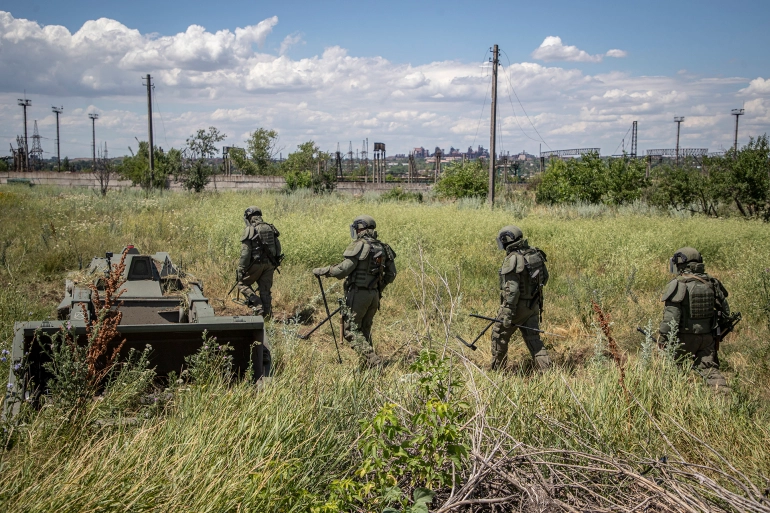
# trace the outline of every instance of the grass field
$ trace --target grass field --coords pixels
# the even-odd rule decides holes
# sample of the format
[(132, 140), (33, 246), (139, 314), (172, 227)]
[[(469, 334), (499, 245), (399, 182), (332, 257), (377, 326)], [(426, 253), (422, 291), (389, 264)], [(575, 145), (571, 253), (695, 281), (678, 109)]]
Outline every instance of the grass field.
[[(644, 463), (666, 459), (693, 466), (723, 488), (760, 504), (770, 473), (770, 233), (767, 224), (734, 218), (712, 219), (660, 212), (640, 204), (617, 209), (589, 206), (544, 208), (523, 195), (491, 211), (478, 201), (410, 203), (380, 201), (378, 197), (229, 193), (145, 195), (134, 191), (114, 192), (103, 198), (86, 191), (4, 186), (0, 191), (0, 348), (10, 348), (13, 321), (51, 317), (61, 296), (65, 271), (131, 243), (145, 252), (166, 251), (189, 273), (204, 281), (206, 294), (221, 312), (243, 308), (224, 299), (234, 279), (244, 208), (257, 204), (280, 231), (286, 259), (273, 287), (276, 318), (289, 319), (310, 305), (320, 320), (322, 306), (311, 268), (338, 262), (349, 239), (348, 224), (363, 212), (377, 219), (379, 235), (397, 252), (398, 278), (387, 291), (372, 334), (377, 352), (395, 362), (381, 372), (359, 371), (353, 351), (342, 348), (344, 364), (338, 366), (331, 337), (325, 331), (307, 342), (296, 339), (297, 324), (273, 322), (267, 326), (276, 362), (276, 377), (260, 390), (247, 383), (193, 385), (179, 388), (165, 408), (132, 425), (74, 424), (44, 411), (23, 428), (24, 437), (0, 456), (0, 504), (4, 511), (96, 510), (297, 511), (378, 510), (388, 501), (374, 492), (362, 501), (341, 498), (340, 483), (368, 481), (367, 473), (355, 474), (367, 457), (359, 444), (364, 429), (385, 404), (395, 404), (402, 420), (422, 405), (409, 365), (423, 348), (435, 349), (463, 384), (449, 403), (465, 407), (460, 433), (470, 450), (458, 472), (467, 481), (477, 467), (475, 455), (545, 449), (593, 455), (602, 461), (621, 462), (641, 476)], [(708, 271), (726, 284), (732, 309), (743, 312), (744, 320), (722, 347), (723, 368), (734, 393), (721, 398), (705, 388), (695, 374), (676, 367), (636, 332), (636, 326), (658, 325), (661, 314), (660, 294), (668, 279), (667, 258), (685, 244), (702, 251)], [(467, 317), (471, 311), (493, 316), (498, 304), (497, 271), (504, 255), (494, 244), (499, 227), (518, 224), (530, 242), (548, 253), (549, 272), (543, 329), (564, 336), (545, 338), (558, 368), (545, 374), (533, 372), (521, 338), (512, 339), (508, 372), (489, 374), (479, 369), (490, 360), (488, 336), (476, 353), (463, 348), (453, 336), (473, 337), (484, 325)], [(612, 317), (612, 331), (625, 358), (622, 385), (619, 366), (606, 356), (606, 340), (598, 335), (591, 299)], [(753, 510), (717, 493), (696, 489), (690, 504), (669, 510)], [(594, 501), (606, 509), (644, 493), (603, 490)], [(542, 500), (520, 492), (523, 511), (557, 501), (556, 492)], [(396, 482), (404, 492), (419, 484), (412, 473), (391, 469)], [(434, 487), (439, 493), (431, 508), (450, 503), (452, 492)], [(341, 282), (326, 281), (330, 297), (341, 294)], [(558, 498), (577, 507), (582, 499)], [(410, 492), (400, 502), (406, 509)]]

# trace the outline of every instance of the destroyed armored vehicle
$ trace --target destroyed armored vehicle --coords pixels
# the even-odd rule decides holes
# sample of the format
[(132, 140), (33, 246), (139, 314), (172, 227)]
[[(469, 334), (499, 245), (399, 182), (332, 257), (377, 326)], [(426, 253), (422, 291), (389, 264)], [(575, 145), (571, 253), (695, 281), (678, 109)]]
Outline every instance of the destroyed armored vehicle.
[[(197, 352), (202, 347), (204, 330), (221, 345), (228, 344), (232, 347), (233, 370), (242, 377), (250, 367), (254, 380), (270, 374), (270, 361), (262, 316), (218, 316), (204, 295), (202, 283), (187, 276), (176, 268), (167, 253), (143, 254), (135, 247), (129, 246), (119, 254), (107, 253), (104, 258), (93, 258), (87, 269), (70, 275), (66, 281), (64, 297), (57, 309), (57, 320), (16, 322), (14, 328), (14, 338), (11, 354), (12, 362), (8, 388), (25, 398), (41, 393), (50, 378), (43, 365), (50, 358), (42, 346), (50, 341), (50, 336), (64, 328), (75, 334), (79, 344), (86, 344), (87, 327), (99, 308), (94, 302), (98, 292), (102, 297), (109, 271), (117, 268), (116, 264), (125, 253), (122, 285), (117, 290), (122, 292), (116, 303), (121, 315), (118, 327), (117, 344), (124, 339), (117, 361), (123, 361), (131, 349), (142, 352), (148, 344), (152, 347), (150, 363), (160, 379), (173, 372), (179, 375), (185, 364), (185, 358)], [(13, 366), (24, 361), (27, 370), (21, 380), (14, 371)], [(25, 389), (30, 382), (34, 384), (35, 390)]]

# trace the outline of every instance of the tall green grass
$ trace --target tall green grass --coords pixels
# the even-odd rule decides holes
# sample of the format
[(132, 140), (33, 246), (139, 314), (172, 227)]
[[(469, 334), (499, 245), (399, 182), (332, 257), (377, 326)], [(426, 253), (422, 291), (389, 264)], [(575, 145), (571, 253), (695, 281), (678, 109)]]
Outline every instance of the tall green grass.
[[(288, 318), (310, 305), (321, 316), (312, 267), (338, 262), (349, 239), (348, 224), (362, 212), (376, 218), (380, 237), (397, 251), (398, 278), (386, 293), (372, 333), (377, 351), (396, 362), (381, 373), (358, 371), (352, 351), (343, 348), (344, 365), (337, 365), (331, 337), (324, 332), (305, 342), (294, 337), (299, 326), (274, 322), (267, 325), (278, 371), (271, 381), (260, 388), (247, 383), (178, 386), (165, 411), (140, 418), (138, 424), (79, 424), (76, 429), (44, 411), (29, 422), (18, 442), (0, 456), (0, 503), (5, 511), (83, 510), (304, 511), (324, 505), (334, 481), (352, 477), (361, 463), (359, 422), (370, 420), (383, 404), (394, 402), (408, 409), (413, 406), (415, 386), (406, 365), (427, 345), (441, 352), (466, 383), (462, 396), (490, 425), (531, 446), (597, 451), (630, 459), (669, 457), (747, 474), (759, 487), (770, 476), (769, 295), (764, 281), (770, 255), (770, 232), (764, 223), (672, 215), (639, 204), (621, 208), (565, 207), (543, 208), (522, 197), (490, 212), (480, 201), (409, 203), (336, 195), (241, 193), (170, 194), (148, 197), (133, 191), (110, 193), (105, 199), (87, 191), (4, 187), (0, 189), (0, 348), (10, 347), (13, 321), (49, 317), (60, 299), (65, 271), (131, 243), (148, 252), (165, 251), (200, 280), (216, 308), (235, 312), (239, 307), (223, 299), (233, 282), (244, 208), (256, 204), (280, 231), (286, 259), (274, 287), (274, 309)], [(721, 279), (729, 291), (732, 308), (743, 312), (745, 320), (723, 346), (724, 369), (735, 392), (729, 397), (716, 396), (695, 377), (655, 352), (642, 358), (636, 326), (660, 322), (660, 293), (667, 280), (666, 259), (685, 244), (702, 250), (708, 271)], [(499, 227), (514, 223), (520, 225), (530, 242), (547, 252), (551, 280), (546, 290), (545, 329), (565, 336), (546, 338), (558, 369), (542, 374), (533, 372), (520, 339), (512, 340), (509, 372), (490, 374), (478, 369), (490, 359), (487, 337), (474, 354), (452, 340), (455, 333), (467, 338), (484, 327), (466, 316), (470, 312), (493, 314), (498, 304), (497, 271), (503, 256), (493, 241)], [(618, 368), (603, 355), (590, 307), (593, 298), (611, 315), (614, 336), (628, 357), (625, 382), (631, 397), (620, 388)], [(327, 281), (333, 296), (342, 293), (338, 283)], [(89, 420), (100, 415), (95, 405)]]

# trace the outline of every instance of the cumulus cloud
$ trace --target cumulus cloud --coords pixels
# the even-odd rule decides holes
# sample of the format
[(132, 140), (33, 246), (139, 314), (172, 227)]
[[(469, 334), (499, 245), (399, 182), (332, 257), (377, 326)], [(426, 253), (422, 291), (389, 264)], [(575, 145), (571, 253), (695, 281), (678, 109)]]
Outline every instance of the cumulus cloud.
[(279, 52), (280, 56), (286, 54), (289, 49), (294, 46), (298, 44), (306, 44), (302, 38), (301, 34), (295, 33), (286, 36), (280, 45)]
[[(443, 61), (419, 65), (391, 62), (379, 56), (360, 57), (337, 45), (326, 48), (311, 57), (293, 60), (286, 51), (303, 42), (298, 32), (266, 45), (279, 19), (273, 17), (245, 27), (212, 32), (197, 24), (175, 35), (147, 35), (106, 18), (89, 21), (74, 33), (61, 26), (44, 26), (0, 12), (0, 66), (15, 72), (0, 74), (0, 119), (8, 135), (21, 132), (21, 113), (15, 102), (24, 89), (33, 100), (29, 120), (38, 119), (47, 152), (54, 121), (48, 104), (64, 105), (62, 151), (72, 156), (90, 155), (90, 122), (85, 114), (94, 110), (101, 113), (96, 125), (97, 140), (109, 141), (110, 155), (121, 155), (146, 136), (145, 91), (138, 76), (151, 72), (156, 87), (155, 134), (157, 145), (179, 147), (194, 130), (214, 125), (231, 136), (224, 144), (243, 144), (242, 137), (260, 126), (277, 130), (286, 149), (312, 138), (325, 149), (334, 149), (339, 142), (381, 137), (396, 154), (417, 146), (465, 147), (488, 144), (490, 77), (488, 71), (471, 62)], [(770, 94), (770, 80), (695, 76), (687, 74), (668, 76), (639, 76), (615, 71), (592, 75), (571, 67), (515, 62), (500, 71), (498, 111), (505, 151), (536, 150), (540, 139), (530, 124), (534, 124), (550, 147), (599, 147), (610, 153), (634, 120), (639, 120), (639, 147), (669, 147), (671, 116), (685, 114), (699, 132), (682, 130), (682, 144), (700, 147), (730, 145), (732, 124), (729, 112), (738, 97), (748, 100), (741, 133), (752, 134), (765, 132), (770, 104), (761, 97)], [(625, 52), (615, 49), (592, 56), (552, 35), (532, 55), (539, 59), (598, 63), (604, 57), (623, 57)], [(510, 87), (523, 102), (530, 119), (525, 116)], [(15, 139), (2, 137), (5, 147)]]
[(592, 62), (597, 63), (602, 61), (604, 57), (622, 58), (627, 56), (627, 52), (619, 49), (612, 49), (608, 51), (603, 55), (600, 54), (592, 55), (580, 49), (573, 45), (564, 45), (560, 37), (556, 36), (547, 36), (536, 50), (532, 52), (532, 57), (536, 59), (548, 62), (557, 61), (580, 62)]
[(740, 94), (741, 93), (748, 95), (753, 95), (757, 96), (762, 95), (770, 95), (770, 79), (765, 79), (759, 76), (758, 78), (751, 80), (748, 87), (740, 90)]

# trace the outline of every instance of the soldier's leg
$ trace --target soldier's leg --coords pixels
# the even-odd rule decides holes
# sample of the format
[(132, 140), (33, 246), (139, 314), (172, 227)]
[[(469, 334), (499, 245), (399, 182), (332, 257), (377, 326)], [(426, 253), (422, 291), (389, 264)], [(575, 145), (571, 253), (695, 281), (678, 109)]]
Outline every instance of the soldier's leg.
[(512, 311), (507, 305), (503, 304), (498, 311), (497, 318), (504, 321), (501, 323), (495, 323), (492, 333), (491, 340), (491, 346), (492, 358), (491, 369), (494, 370), (504, 368), (507, 362), (508, 345), (515, 328), (512, 327)]
[(270, 316), (272, 312), (272, 297), (271, 290), (273, 282), (275, 268), (272, 265), (266, 264), (265, 269), (258, 278), (257, 282), (259, 294), (263, 310), (262, 316)]
[[(372, 322), (376, 308), (377, 291), (352, 288), (348, 293), (346, 304), (347, 308), (347, 314), (345, 318), (345, 337), (350, 345), (359, 355), (364, 365), (377, 365), (379, 361), (374, 352), (370, 339)], [(368, 332), (364, 330), (368, 322)]]
[(256, 295), (251, 285), (256, 281), (251, 275), (247, 275), (247, 277), (243, 278), (238, 284), (238, 290), (243, 298), (248, 304), (252, 304), (253, 299)]
[[(521, 328), (521, 331), (524, 341), (530, 353), (540, 369), (545, 371), (552, 366), (551, 360), (540, 337), (540, 333), (535, 331)], [(536, 306), (534, 310), (529, 310), (533, 313), (527, 319), (520, 323), (523, 327), (539, 329), (539, 308)]]
[(693, 368), (702, 376), (710, 388), (716, 388), (722, 392), (728, 392), (729, 388), (725, 379), (719, 370), (715, 358), (715, 344), (713, 338), (709, 333), (704, 335), (696, 335), (694, 336), (697, 347), (694, 347), (694, 364)]
[[(255, 293), (253, 289), (252, 289), (250, 294), (245, 296), (248, 305), (254, 307), (255, 311), (257, 315), (264, 315), (264, 310), (262, 300), (259, 294)], [(259, 281), (264, 273), (264, 265), (255, 263), (247, 271), (249, 284), (256, 283), (259, 288)]]

